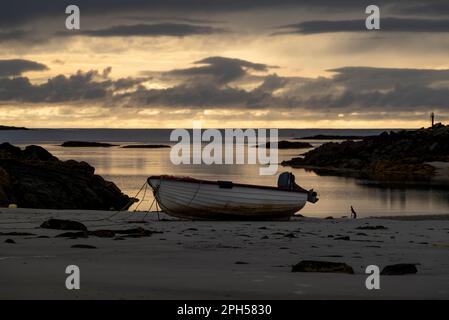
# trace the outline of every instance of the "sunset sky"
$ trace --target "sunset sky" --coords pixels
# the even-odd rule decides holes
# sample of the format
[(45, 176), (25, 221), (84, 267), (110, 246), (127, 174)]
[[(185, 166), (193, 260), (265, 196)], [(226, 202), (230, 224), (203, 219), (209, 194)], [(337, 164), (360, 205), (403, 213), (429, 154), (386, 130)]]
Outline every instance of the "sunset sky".
[[(148, 0), (103, 0), (59, 1), (8, 0), (0, 2), (0, 124), (33, 127), (75, 128), (88, 127), (133, 128), (159, 128), (192, 127), (192, 121), (202, 120), (205, 127), (342, 128), (410, 128), (427, 126), (430, 111), (436, 111), (438, 121), (448, 121), (449, 114), (449, 1), (429, 0), (392, 1), (318, 0), (311, 1), (239, 0)], [(365, 30), (365, 7), (374, 3), (381, 8), (381, 31)], [(70, 4), (77, 4), (81, 11), (81, 30), (65, 29), (65, 7)]]

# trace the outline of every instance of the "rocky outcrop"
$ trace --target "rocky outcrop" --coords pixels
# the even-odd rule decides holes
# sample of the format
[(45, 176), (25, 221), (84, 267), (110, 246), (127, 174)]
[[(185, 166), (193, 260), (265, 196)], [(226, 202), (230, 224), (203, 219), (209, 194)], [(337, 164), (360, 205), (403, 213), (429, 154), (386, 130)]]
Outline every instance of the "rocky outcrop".
[(385, 267), (384, 268), (381, 272), (381, 275), (397, 275), (414, 274), (418, 272), (418, 271), (415, 264), (411, 264), (401, 263), (402, 264), (389, 265)]
[(62, 147), (110, 147), (117, 146), (117, 145), (106, 143), (95, 142), (79, 141), (67, 141), (61, 144)]
[(170, 146), (168, 145), (152, 144), (148, 145), (149, 144), (145, 145), (127, 145), (120, 147), (122, 148), (133, 149), (131, 148), (144, 149), (149, 149), (166, 148), (170, 148)]
[[(283, 141), (278, 141), (277, 146), (278, 149), (294, 149), (309, 148), (314, 147), (309, 143), (305, 142), (301, 142), (295, 141), (296, 142), (281, 140)], [(263, 145), (260, 145), (257, 147), (261, 147), (270, 148), (270, 142), (267, 142), (267, 143)]]
[(84, 162), (78, 162), (73, 160), (61, 161), (43, 148), (38, 146), (28, 146), (23, 150), (8, 143), (2, 143), (0, 147), (0, 207), (6, 207), (10, 204), (16, 204), (20, 207), (33, 208), (62, 209), (115, 210), (129, 207), (132, 203), (132, 199), (122, 193), (114, 183), (106, 181), (100, 176), (94, 174), (95, 168)]
[(61, 230), (81, 230), (86, 231), (87, 227), (83, 224), (79, 222), (75, 221), (68, 220), (54, 219), (50, 219), (48, 220), (43, 222), (40, 227), (43, 228)]
[(345, 135), (315, 135), (313, 136), (309, 136), (298, 138), (301, 140), (361, 140), (369, 137), (371, 136), (365, 136)]
[(349, 170), (372, 173), (376, 175), (407, 174), (429, 177), (435, 174), (435, 168), (425, 162), (438, 161), (449, 161), (449, 126), (438, 124), (430, 128), (411, 131), (389, 132), (384, 132), (378, 136), (368, 137), (360, 141), (347, 141), (340, 143), (331, 142), (323, 144), (319, 147), (304, 154), (304, 157), (298, 157), (281, 163), (285, 166), (300, 167), (335, 170)]

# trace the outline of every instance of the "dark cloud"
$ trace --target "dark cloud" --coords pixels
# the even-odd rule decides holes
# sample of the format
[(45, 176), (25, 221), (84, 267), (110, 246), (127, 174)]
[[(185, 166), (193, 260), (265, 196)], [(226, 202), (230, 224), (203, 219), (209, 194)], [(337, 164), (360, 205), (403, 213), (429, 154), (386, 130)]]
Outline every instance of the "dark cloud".
[(70, 76), (59, 75), (49, 79), (44, 84), (33, 84), (27, 77), (5, 78), (0, 78), (0, 101), (10, 101), (40, 103), (45, 102), (68, 102), (106, 98), (107, 96), (111, 96), (114, 90), (127, 89), (132, 87), (141, 82), (141, 79), (135, 79), (127, 78), (114, 81), (107, 78), (110, 71), (108, 67), (101, 73), (94, 70), (86, 72), (79, 71), (75, 74)]
[(48, 67), (43, 64), (28, 60), (16, 59), (12, 59), (10, 60), (0, 60), (0, 77), (16, 76), (28, 71), (39, 71), (46, 70)]
[(148, 24), (126, 25), (114, 26), (102, 29), (94, 30), (82, 30), (76, 33), (70, 32), (59, 32), (58, 35), (81, 35), (99, 37), (111, 37), (120, 36), (124, 37), (129, 36), (171, 36), (182, 37), (192, 35), (205, 35), (215, 33), (221, 33), (225, 31), (223, 29), (206, 26), (202, 26), (189, 24), (169, 23), (162, 23), (160, 24)]
[(21, 30), (12, 30), (8, 31), (0, 31), (0, 44), (1, 42), (12, 41), (17, 41), (22, 40), (27, 38), (28, 32)]
[[(312, 89), (316, 82), (312, 79), (306, 91), (302, 91), (296, 88), (289, 90), (288, 95), (293, 96), (298, 103), (314, 110), (326, 110), (336, 112), (357, 112), (361, 113), (374, 112), (406, 112), (425, 111), (429, 108), (444, 109), (449, 111), (449, 99), (443, 98), (449, 94), (449, 70), (405, 69), (373, 68), (361, 67), (349, 67), (330, 70), (337, 73), (332, 77), (321, 79), (317, 84), (321, 91)], [(313, 91), (312, 95), (304, 96), (307, 91)], [(328, 90), (322, 90), (325, 85)]]
[(440, 16), (449, 15), (449, 3), (445, 0), (438, 1), (422, 1), (418, 3), (412, 3), (414, 2), (406, 3), (396, 3), (391, 5), (392, 11), (402, 14), (413, 15), (417, 15)]
[(140, 90), (134, 93), (125, 95), (125, 97), (131, 98), (131, 105), (150, 106), (181, 107), (188, 107), (193, 109), (207, 107), (213, 108), (228, 107), (264, 107), (270, 105), (271, 95), (257, 91), (249, 91), (228, 86), (219, 86), (213, 83), (205, 82), (191, 84), (185, 83), (165, 89), (160, 89)]
[[(247, 75), (248, 70), (259, 71), (267, 71), (270, 66), (263, 64), (251, 62), (239, 59), (214, 56), (216, 57), (209, 57), (196, 62), (194, 63), (204, 66), (194, 67), (185, 69), (173, 70), (167, 74), (174, 75), (192, 77), (204, 76), (209, 77), (221, 83), (228, 83), (243, 77), (243, 76)], [(275, 66), (271, 66), (272, 69)]]
[[(365, 25), (365, 18), (358, 20), (337, 20), (333, 21), (325, 20), (307, 21), (296, 24), (292, 24), (279, 27), (279, 31), (275, 32), (274, 35), (291, 34), (316, 34), (323, 33), (346, 32), (360, 32), (358, 31), (368, 32)], [(381, 32), (449, 32), (449, 19), (423, 19), (401, 18), (381, 18), (380, 23)]]
[[(449, 70), (407, 69), (399, 69), (360, 67), (349, 67), (327, 70), (333, 73), (330, 77), (311, 78), (285, 77), (273, 74), (254, 76), (254, 72), (267, 72), (271, 68), (267, 65), (244, 60), (221, 57), (211, 57), (195, 62), (200, 66), (161, 73), (178, 77), (178, 83), (163, 89), (147, 89), (144, 84), (151, 81), (149, 77), (137, 78), (128, 77), (116, 80), (110, 79), (110, 67), (102, 71), (79, 72), (70, 76), (58, 75), (41, 84), (32, 84), (27, 77), (0, 78), (0, 101), (10, 101), (34, 103), (67, 103), (81, 101), (95, 101), (112, 110), (118, 106), (124, 106), (136, 110), (148, 107), (199, 110), (203, 108), (264, 109), (272, 112), (283, 110), (294, 112), (305, 109), (309, 113), (333, 116), (337, 114), (351, 114), (360, 118), (375, 118), (386, 113), (397, 114), (404, 113), (417, 114), (431, 110), (449, 113)], [(260, 80), (259, 84), (250, 89), (241, 86), (248, 80), (253, 84), (255, 79)]]
[[(173, 12), (189, 14), (195, 13), (217, 13), (274, 8), (286, 8), (313, 9), (325, 12), (344, 12), (348, 11), (359, 12), (361, 7), (366, 6), (371, 3), (362, 3), (358, 0), (342, 0), (338, 1), (330, 0), (244, 0), (217, 0), (211, 1), (197, 0), (77, 0), (76, 3), (80, 8), (82, 15), (100, 15), (141, 13), (145, 11), (152, 12)], [(26, 23), (36, 19), (59, 16), (64, 17), (66, 7), (74, 3), (70, 0), (61, 0), (57, 1), (51, 0), (4, 0), (0, 12), (0, 25), (9, 26)], [(376, 4), (380, 6), (394, 5), (400, 9), (406, 6), (419, 5), (423, 1), (413, 0), (408, 1), (392, 0), (377, 0)], [(429, 0), (425, 2), (430, 6), (439, 4), (442, 0)]]
[(158, 16), (152, 15), (146, 16), (122, 16), (117, 19), (122, 20), (127, 20), (144, 22), (153, 21), (175, 22), (177, 23), (181, 22), (183, 23), (198, 24), (211, 24), (226, 23), (226, 21), (219, 20), (205, 19), (191, 17), (176, 16), (162, 15)]

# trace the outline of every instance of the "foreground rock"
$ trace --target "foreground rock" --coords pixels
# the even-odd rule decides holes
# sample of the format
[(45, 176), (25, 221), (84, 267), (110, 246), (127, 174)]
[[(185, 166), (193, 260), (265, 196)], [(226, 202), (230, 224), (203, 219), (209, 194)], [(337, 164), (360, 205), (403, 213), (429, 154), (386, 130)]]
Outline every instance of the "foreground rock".
[(387, 266), (381, 271), (381, 275), (397, 275), (414, 274), (418, 271), (415, 264), (396, 264), (394, 265), (389, 265)]
[(79, 232), (67, 232), (60, 234), (55, 237), (60, 238), (69, 238), (73, 239), (84, 238), (88, 238), (89, 236), (93, 236), (101, 238), (112, 238), (119, 235), (125, 238), (135, 238), (148, 237), (154, 234), (160, 234), (163, 232), (150, 230), (138, 227), (138, 228), (129, 229), (111, 230), (104, 229), (98, 230), (94, 230), (88, 231), (87, 229)]
[(61, 161), (55, 157), (43, 148), (38, 146), (28, 146), (23, 150), (8, 143), (2, 143), (0, 147), (0, 207), (7, 207), (11, 204), (15, 204), (19, 207), (28, 208), (105, 210), (113, 210), (125, 209), (133, 203), (131, 198), (123, 194), (115, 184), (105, 180), (100, 176), (94, 174), (95, 168), (84, 162), (78, 162), (73, 160)]
[(314, 272), (337, 273), (341, 273), (354, 274), (354, 271), (352, 267), (344, 263), (335, 262), (319, 261), (307, 260), (303, 260), (297, 264), (292, 267), (292, 272)]
[(163, 148), (170, 148), (170, 146), (169, 145), (151, 144), (149, 145), (126, 145), (121, 147), (124, 148), (139, 148), (137, 149), (144, 148), (150, 149)]
[(61, 144), (62, 147), (110, 147), (117, 146), (117, 145), (106, 143), (95, 142), (77, 141), (67, 141)]
[(360, 141), (347, 141), (340, 143), (330, 142), (324, 144), (319, 147), (304, 154), (304, 158), (298, 157), (281, 163), (285, 166), (301, 167), (332, 170), (365, 172), (376, 178), (385, 175), (399, 174), (426, 177), (432, 177), (435, 173), (435, 167), (425, 163), (435, 161), (449, 161), (449, 126), (438, 124), (430, 128), (411, 131), (385, 132), (377, 136), (368, 137)]
[[(309, 148), (313, 147), (310, 143), (304, 142), (297, 142), (285, 141), (283, 140), (278, 142), (278, 149), (294, 149)], [(270, 148), (270, 142), (267, 142), (267, 143), (263, 145), (260, 145), (257, 147), (261, 147)]]
[(83, 224), (79, 222), (75, 221), (67, 220), (53, 219), (49, 219), (41, 224), (41, 228), (53, 229), (62, 230), (80, 230), (84, 231), (88, 228)]

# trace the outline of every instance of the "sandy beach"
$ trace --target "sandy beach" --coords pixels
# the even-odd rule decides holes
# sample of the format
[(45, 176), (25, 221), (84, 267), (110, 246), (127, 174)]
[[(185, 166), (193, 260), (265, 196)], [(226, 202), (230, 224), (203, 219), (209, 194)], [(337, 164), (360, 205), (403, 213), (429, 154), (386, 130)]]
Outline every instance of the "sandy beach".
[[(67, 211), (24, 209), (0, 209), (0, 299), (329, 299), (449, 299), (449, 221), (446, 216), (417, 219), (391, 219), (367, 218), (355, 220), (343, 219), (295, 218), (287, 222), (224, 222), (175, 220), (161, 214), (162, 221), (158, 221), (156, 214), (151, 213), (144, 217), (143, 213), (122, 212), (110, 218), (113, 212), (101, 211)], [(93, 236), (75, 239), (54, 237), (66, 231), (39, 228), (40, 224), (50, 218), (69, 219), (84, 223), (91, 230), (114, 230), (141, 227), (149, 230), (163, 232), (140, 238), (125, 237), (103, 238)], [(399, 263), (417, 263), (418, 274), (398, 276), (380, 276), (380, 290), (367, 290), (365, 286), (365, 266), (374, 264), (380, 267)], [(291, 266), (302, 260), (313, 260), (343, 262), (351, 266), (356, 274), (318, 273), (291, 273)], [(81, 290), (67, 290), (65, 286), (65, 268), (69, 265), (78, 265), (81, 273)], [(383, 230), (359, 230), (359, 226), (385, 226)], [(70, 248), (76, 244), (91, 245), (94, 249)], [(11, 232), (33, 234), (29, 235), (15, 235)], [(347, 236), (350, 240), (337, 240)]]

